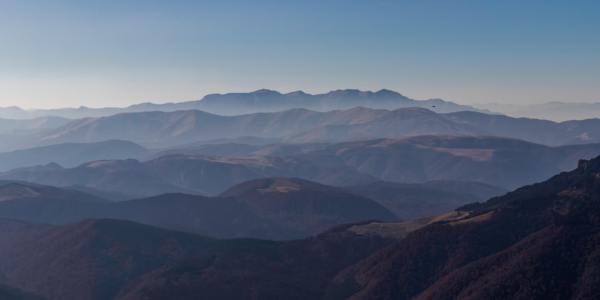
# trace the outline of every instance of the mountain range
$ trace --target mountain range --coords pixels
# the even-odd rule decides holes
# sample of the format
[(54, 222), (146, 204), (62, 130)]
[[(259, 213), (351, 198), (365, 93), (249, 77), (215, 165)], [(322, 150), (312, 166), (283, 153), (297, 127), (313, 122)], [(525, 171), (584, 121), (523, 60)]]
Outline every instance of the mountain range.
[(50, 129), (59, 127), (67, 124), (72, 120), (64, 118), (58, 117), (51, 117), (41, 117), (30, 119), (0, 119), (0, 135), (22, 135), (34, 132), (42, 131)]
[(252, 180), (233, 186), (217, 197), (208, 197), (180, 194), (163, 194), (158, 196), (115, 202), (101, 198), (102, 194), (92, 194), (79, 188), (59, 188), (18, 181), (0, 181), (0, 218), (4, 218), (46, 224), (62, 224), (76, 222), (91, 218), (115, 218), (218, 237), (257, 237), (277, 239), (287, 239), (312, 235), (337, 225), (375, 219), (381, 220), (416, 219), (444, 213), (466, 204), (484, 200), (505, 193), (503, 189), (472, 182), (432, 182), (420, 184), (406, 184), (383, 182), (345, 188), (332, 187), (296, 178), (273, 177)]
[(456, 135), (509, 137), (547, 145), (586, 144), (600, 141), (600, 119), (593, 119), (558, 123), (544, 120), (515, 118), (472, 112), (461, 112), (442, 114), (420, 108), (410, 108), (391, 110), (360, 108), (323, 112), (298, 109), (272, 113), (261, 113), (232, 116), (222, 116), (194, 110), (187, 111), (130, 113), (98, 118), (90, 118), (74, 120), (65, 125), (24, 135), (4, 135), (6, 143), (1, 146), (0, 150), (8, 151), (64, 143), (79, 143), (102, 142), (108, 140), (127, 140), (141, 145), (147, 148), (168, 148), (196, 143), (196, 142), (245, 138), (266, 139), (289, 143), (304, 143), (348, 141), (382, 138), (397, 138), (421, 135)]
[(544, 180), (556, 173), (574, 168), (579, 159), (592, 158), (599, 155), (600, 144), (593, 144), (553, 147), (530, 143), (519, 140), (491, 137), (437, 136), (421, 136), (402, 139), (384, 139), (333, 144), (323, 149), (299, 155), (301, 158), (311, 161), (322, 161), (331, 164), (338, 163), (353, 169), (359, 172), (382, 180), (408, 183), (438, 180), (455, 180), (474, 181), (511, 189)]
[(472, 107), (438, 99), (418, 100), (411, 99), (394, 91), (383, 89), (375, 92), (352, 89), (337, 90), (321, 94), (309, 94), (302, 91), (297, 91), (289, 93), (282, 93), (272, 90), (263, 89), (252, 92), (244, 93), (236, 93), (214, 94), (207, 95), (200, 100), (175, 103), (156, 104), (152, 103), (143, 103), (121, 108), (114, 107), (102, 108), (91, 108), (87, 107), (54, 109), (42, 109), (26, 110), (16, 107), (0, 108), (0, 118), (17, 119), (27, 119), (51, 116), (77, 119), (82, 118), (106, 116), (123, 113), (158, 111), (170, 112), (181, 110), (199, 110), (222, 115), (233, 115), (263, 112), (275, 112), (298, 108), (320, 111), (347, 109), (359, 106), (386, 109), (394, 109), (412, 107), (434, 108), (440, 112), (451, 112), (467, 110), (478, 110)]
[(81, 191), (13, 181), (0, 182), (0, 218), (10, 219), (45, 224), (64, 224), (76, 222), (91, 218), (109, 218), (134, 221), (141, 223), (216, 237), (248, 237), (278, 239), (289, 239), (305, 237), (322, 232), (337, 225), (370, 220), (397, 220), (396, 216), (384, 207), (371, 199), (336, 188), (294, 178), (270, 178), (246, 182), (233, 187), (218, 197), (208, 197), (180, 194), (164, 194), (159, 196), (116, 202), (111, 202)]
[[(211, 235), (224, 236), (251, 234), (255, 236), (288, 237), (294, 235), (307, 235), (347, 221), (375, 218), (382, 219), (416, 219), (448, 212), (459, 206), (504, 194), (507, 190), (475, 182), (451, 181), (439, 181), (416, 184), (377, 182), (343, 188), (328, 186), (296, 178), (271, 177), (251, 180), (233, 186), (215, 198), (178, 194), (162, 194), (154, 197), (131, 200), (130, 196), (77, 186), (59, 188), (20, 181), (0, 181), (0, 217), (43, 223), (61, 224), (93, 217), (107, 217), (124, 219)], [(249, 220), (244, 228), (232, 227), (228, 220)], [(269, 219), (270, 226), (285, 229), (269, 230), (264, 219)], [(253, 231), (244, 231), (249, 228), (260, 228)], [(220, 225), (206, 225), (213, 221)], [(123, 202), (114, 206), (113, 201)], [(272, 231), (276, 234), (262, 233)]]
[(95, 142), (113, 139), (129, 140), (147, 147), (171, 147), (197, 141), (252, 136), (262, 138), (277, 138), (292, 142), (305, 142), (351, 140), (379, 137), (398, 137), (423, 134), (470, 134), (476, 131), (473, 126), (459, 124), (429, 110), (412, 108), (393, 111), (362, 108), (354, 108), (347, 110), (321, 112), (299, 109), (273, 113), (261, 113), (233, 116), (221, 116), (199, 111), (156, 112), (121, 114), (108, 117), (77, 120), (36, 137), (34, 142), (52, 144), (70, 142)]
[(249, 180), (267, 177), (298, 177), (333, 185), (366, 183), (376, 181), (374, 177), (362, 174), (350, 168), (336, 163), (322, 165), (318, 162), (311, 162), (300, 158), (266, 157), (251, 157), (231, 158), (188, 155), (170, 155), (147, 161), (141, 162), (133, 159), (92, 161), (73, 168), (65, 168), (53, 163), (47, 165), (16, 169), (0, 174), (0, 179), (25, 181), (62, 187), (80, 186), (108, 192), (127, 195), (131, 198), (136, 197), (145, 197), (167, 193), (186, 193), (212, 195), (218, 194), (235, 184)]
[(263, 112), (275, 112), (298, 108), (320, 111), (341, 110), (357, 107), (364, 107), (393, 110), (401, 108), (416, 107), (431, 109), (437, 112), (444, 113), (463, 111), (474, 111), (520, 117), (550, 120), (559, 122), (571, 120), (580, 120), (600, 117), (600, 103), (566, 102), (550, 102), (526, 105), (494, 103), (469, 105), (462, 105), (452, 102), (439, 99), (415, 100), (407, 97), (395, 91), (384, 89), (377, 91), (364, 91), (353, 89), (336, 90), (321, 94), (311, 94), (300, 91), (286, 93), (265, 89), (252, 92), (241, 93), (209, 94), (199, 100), (174, 103), (155, 104), (147, 102), (124, 107), (116, 107), (94, 108), (87, 107), (51, 109), (33, 109), (27, 110), (15, 107), (0, 107), (0, 118), (11, 119), (31, 119), (43, 117), (57, 117), (75, 119), (93, 117), (100, 117), (123, 113), (158, 111), (169, 112), (181, 110), (199, 110), (222, 115), (233, 115)]
[[(386, 139), (328, 144), (281, 144), (241, 147), (235, 144), (203, 146), (198, 148), (173, 149), (158, 157), (141, 161), (132, 159), (89, 161), (75, 167), (65, 168), (55, 163), (15, 169), (0, 174), (0, 180), (17, 180), (61, 187), (82, 187), (122, 195), (123, 198), (147, 197), (167, 193), (185, 193), (209, 195), (217, 195), (232, 186), (249, 180), (270, 177), (295, 177), (335, 186), (351, 186), (383, 181), (402, 183), (420, 183), (443, 180), (475, 182), (510, 189), (544, 180), (557, 173), (575, 167), (579, 159), (590, 158), (600, 154), (600, 144), (593, 144), (551, 147), (511, 139), (487, 137), (443, 136), (421, 136), (401, 139)], [(232, 156), (211, 156), (215, 148), (225, 154), (230, 147), (236, 149)]]
[(66, 225), (39, 225), (7, 220), (1, 221), (0, 252), (0, 283), (49, 299), (195, 299), (200, 295), (215, 299), (501, 299), (508, 297), (522, 299), (594, 299), (600, 295), (598, 266), (600, 223), (600, 158), (580, 162), (575, 170), (562, 173), (544, 182), (524, 187), (500, 197), (464, 206), (451, 213), (422, 220), (395, 223), (365, 222), (341, 226), (314, 237), (300, 240), (276, 242), (248, 239), (218, 240), (116, 220), (92, 220)]
[(353, 299), (500, 299), (504, 298), (527, 299), (593, 299), (600, 296), (597, 258), (599, 253), (600, 171), (600, 157), (590, 161), (581, 161), (578, 168), (572, 172), (560, 174), (545, 182), (519, 189), (502, 197), (494, 198), (484, 203), (458, 208), (461, 216), (434, 223), (415, 232), (399, 243), (383, 250), (339, 274), (333, 281), (332, 293)]
[[(335, 166), (339, 169), (343, 168), (350, 169), (378, 180), (407, 183), (415, 183), (439, 180), (452, 180), (475, 181), (507, 188), (514, 188), (546, 179), (556, 173), (574, 168), (579, 159), (587, 159), (600, 155), (600, 144), (589, 144), (551, 147), (515, 139), (480, 136), (439, 136), (419, 136), (397, 139), (379, 139), (337, 143), (247, 145), (234, 143), (188, 146), (157, 153), (156, 155), (191, 155), (212, 156), (219, 154), (228, 157), (274, 157), (293, 158), (308, 164), (316, 163), (320, 166)], [(332, 180), (327, 183), (337, 185)]]
[[(144, 103), (124, 108), (73, 108), (44, 110), (0, 109), (0, 299), (31, 300), (80, 299), (84, 300), (225, 299), (400, 299), (600, 299), (600, 122), (594, 114), (596, 106), (556, 103), (517, 108), (509, 114), (521, 116), (537, 115), (540, 119), (506, 116), (437, 99), (415, 100), (389, 90), (375, 91), (339, 90), (313, 95), (298, 91), (285, 94), (267, 89), (248, 93), (213, 94), (196, 101), (160, 104)], [(576, 115), (582, 120), (559, 119), (561, 115)]]
[(89, 161), (99, 160), (122, 159), (135, 158), (142, 159), (150, 155), (150, 151), (132, 142), (116, 140), (110, 140), (108, 141), (89, 143), (73, 143), (57, 144), (45, 146), (0, 153), (0, 171), (5, 171), (18, 168), (55, 163), (65, 167), (74, 167)]

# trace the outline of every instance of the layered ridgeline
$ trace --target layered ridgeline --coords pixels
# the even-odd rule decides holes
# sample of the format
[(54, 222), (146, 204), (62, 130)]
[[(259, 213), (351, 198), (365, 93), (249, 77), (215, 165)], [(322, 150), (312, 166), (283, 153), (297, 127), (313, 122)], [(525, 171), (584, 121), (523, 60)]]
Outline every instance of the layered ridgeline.
[(469, 110), (478, 110), (474, 108), (439, 99), (415, 100), (390, 90), (381, 90), (376, 92), (351, 89), (337, 90), (322, 94), (310, 94), (300, 91), (288, 93), (282, 93), (271, 90), (262, 89), (253, 92), (243, 93), (210, 94), (197, 101), (160, 104), (144, 103), (122, 108), (94, 108), (82, 107), (76, 108), (25, 110), (16, 107), (0, 108), (0, 118), (19, 119), (35, 118), (45, 116), (57, 116), (69, 118), (79, 118), (107, 116), (122, 113), (157, 111), (200, 110), (216, 114), (227, 115), (232, 115), (261, 112), (275, 112), (298, 108), (320, 111), (347, 109), (359, 106), (384, 109), (394, 109), (412, 107), (434, 108), (441, 112), (451, 112)]
[(18, 135), (22, 135), (34, 132), (52, 129), (65, 125), (73, 120), (63, 118), (49, 116), (51, 117), (42, 117), (30, 119), (0, 119), (0, 135), (7, 135), (11, 134)]
[(145, 146), (166, 147), (198, 141), (251, 136), (262, 138), (275, 138), (289, 142), (325, 142), (379, 138), (396, 138), (420, 135), (484, 135), (510, 137), (548, 145), (578, 144), (600, 141), (600, 119), (596, 119), (558, 123), (532, 119), (520, 119), (474, 112), (462, 112), (442, 114), (430, 110), (418, 108), (410, 108), (394, 110), (380, 110), (365, 108), (355, 108), (346, 110), (319, 112), (302, 109), (297, 109), (274, 113), (262, 113), (232, 116), (215, 115), (200, 111), (155, 112), (123, 114), (108, 117), (79, 120), (42, 134), (37, 142), (52, 144), (66, 142), (93, 142), (116, 139), (133, 141)]
[(294, 178), (271, 178), (247, 182), (232, 188), (219, 197), (207, 197), (179, 194), (167, 194), (154, 197), (117, 202), (111, 202), (84, 192), (70, 189), (63, 189), (21, 182), (0, 182), (0, 218), (47, 224), (63, 224), (77, 222), (91, 218), (111, 218), (134, 221), (142, 223), (217, 237), (248, 237), (278, 239), (290, 239), (310, 236), (341, 224), (373, 220), (391, 221), (397, 219), (395, 215), (376, 201), (336, 188)]
[(311, 94), (300, 91), (285, 93), (264, 89), (246, 93), (232, 93), (207, 95), (200, 100), (177, 103), (156, 104), (150, 103), (143, 103), (121, 108), (91, 108), (87, 107), (71, 108), (26, 110), (16, 107), (6, 107), (0, 108), (0, 118), (13, 119), (28, 119), (52, 116), (71, 118), (102, 117), (122, 113), (157, 111), (198, 110), (224, 115), (231, 115), (260, 112), (274, 112), (297, 108), (301, 108), (320, 111), (347, 109), (357, 106), (392, 110), (400, 108), (417, 107), (432, 109), (441, 113), (464, 111), (494, 112), (512, 116), (552, 120), (557, 121), (578, 120), (596, 118), (600, 115), (600, 103), (573, 103), (551, 102), (539, 104), (527, 105), (501, 104), (497, 103), (468, 106), (438, 99), (418, 100), (412, 99), (391, 90), (369, 91), (363, 91), (352, 89), (331, 91), (323, 94)]
[(55, 163), (65, 167), (74, 167), (89, 161), (112, 159), (142, 159), (151, 155), (151, 151), (143, 147), (131, 142), (118, 140), (110, 140), (101, 142), (89, 143), (68, 143), (45, 146), (0, 153), (0, 171), (5, 171), (17, 168)]
[(307, 159), (288, 157), (249, 157), (235, 158), (209, 157), (193, 155), (170, 155), (147, 161), (141, 162), (133, 159), (92, 161), (73, 168), (65, 168), (53, 163), (47, 165), (16, 169), (0, 174), (0, 179), (25, 181), (61, 187), (81, 187), (123, 195), (129, 198), (152, 196), (167, 193), (182, 193), (212, 195), (219, 194), (234, 185), (248, 180), (269, 177), (297, 177), (331, 185), (359, 184), (377, 181), (374, 177), (360, 173), (350, 167), (346, 167), (338, 163), (322, 164), (318, 161), (311, 162)]
[[(131, 160), (106, 160), (87, 162), (75, 167), (63, 167), (54, 163), (12, 170), (0, 174), (0, 179), (25, 181), (61, 187), (80, 187), (124, 195), (119, 198), (145, 197), (174, 192), (209, 195), (216, 195), (235, 185), (249, 180), (270, 177), (295, 177), (335, 186), (350, 186), (370, 184), (379, 181), (402, 183), (424, 183), (432, 181), (456, 181), (475, 182), (508, 189), (545, 180), (554, 174), (574, 168), (579, 159), (600, 155), (600, 144), (551, 147), (511, 139), (483, 137), (423, 136), (403, 139), (386, 139), (330, 144), (279, 144), (260, 146), (231, 144), (209, 145), (169, 150), (152, 159), (145, 161)], [(212, 156), (216, 153), (228, 154), (232, 156)]]
[(42, 136), (48, 131), (66, 125), (74, 120), (56, 117), (41, 117), (39, 118), (21, 120), (15, 119), (4, 119), (0, 118), (0, 138), (2, 142), (0, 145), (0, 151), (14, 150), (25, 147), (28, 145), (38, 145), (38, 142), (35, 141), (36, 137)]
[(119, 114), (106, 117), (78, 119), (61, 126), (18, 135), (5, 134), (2, 138), (6, 141), (0, 147), (0, 152), (63, 143), (79, 143), (100, 142), (108, 140), (125, 140), (137, 143), (148, 148), (166, 148), (198, 142), (249, 139), (295, 143), (336, 142), (381, 138), (398, 138), (421, 135), (456, 135), (509, 137), (547, 145), (558, 145), (592, 143), (600, 141), (600, 119), (561, 122), (560, 123), (542, 120), (513, 118), (470, 111), (450, 113), (440, 113), (422, 108), (408, 108), (389, 110), (358, 107), (346, 110), (320, 112), (303, 109), (298, 109), (269, 113), (259, 113), (231, 116), (223, 116), (195, 110), (168, 112), (148, 112)]
[(545, 182), (519, 189), (502, 197), (492, 199), (482, 204), (465, 206), (455, 215), (430, 225), (410, 235), (400, 243), (366, 259), (338, 275), (334, 280), (330, 293), (354, 299), (595, 299), (600, 296), (600, 283), (598, 258), (600, 253), (600, 157), (590, 161), (581, 161), (576, 170), (558, 175)]
[(400, 223), (366, 223), (344, 226), (305, 240), (278, 242), (250, 240), (216, 240), (115, 220), (88, 221), (64, 226), (34, 225), (13, 221), (1, 221), (0, 252), (7, 254), (0, 257), (1, 282), (48, 299), (195, 299), (202, 297), (217, 299), (499, 299), (509, 298), (530, 299), (596, 299), (600, 294), (599, 269), (600, 241), (600, 158), (582, 162), (576, 170), (558, 175), (545, 182), (523, 188), (480, 204), (467, 205), (453, 213), (419, 221)]
[[(207, 197), (179, 194), (169, 194), (127, 201), (128, 197), (112, 193), (77, 186), (62, 189), (53, 187), (13, 181), (0, 182), (0, 217), (43, 223), (61, 224), (91, 218), (105, 217), (118, 218), (221, 237), (259, 237), (282, 238), (300, 237), (316, 233), (335, 225), (356, 221), (422, 218), (450, 211), (465, 204), (483, 200), (505, 193), (503, 189), (475, 182), (449, 181), (430, 182), (419, 184), (407, 184), (387, 182), (379, 182), (343, 188), (327, 186), (300, 179), (276, 177), (251, 180), (232, 187), (218, 197)], [(115, 199), (123, 202), (112, 203)]]

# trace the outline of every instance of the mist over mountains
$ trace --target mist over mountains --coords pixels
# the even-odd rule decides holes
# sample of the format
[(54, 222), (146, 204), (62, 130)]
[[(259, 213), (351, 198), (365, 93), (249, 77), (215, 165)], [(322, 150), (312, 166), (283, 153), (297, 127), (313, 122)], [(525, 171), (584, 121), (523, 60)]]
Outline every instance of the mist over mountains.
[(338, 0), (316, 1), (0, 1), (0, 300), (600, 300), (600, 1), (358, 1)]
[(27, 119), (0, 119), (0, 135), (24, 135), (33, 132), (55, 128), (63, 126), (70, 122), (72, 120), (68, 119), (59, 117), (37, 117), (39, 118)]
[(559, 123), (543, 120), (514, 118), (473, 112), (460, 112), (443, 114), (420, 108), (408, 108), (393, 110), (374, 109), (357, 107), (352, 109), (319, 112), (302, 109), (296, 109), (272, 113), (260, 113), (232, 116), (222, 116), (195, 110), (186, 111), (130, 113), (98, 118), (89, 118), (74, 120), (58, 127), (31, 131), (26, 134), (4, 134), (3, 138), (6, 142), (0, 146), (0, 152), (63, 143), (85, 143), (102, 142), (108, 140), (128, 140), (149, 148), (165, 148), (197, 142), (220, 140), (233, 140), (246, 137), (291, 143), (306, 143), (359, 140), (382, 138), (398, 138), (422, 135), (447, 135), (498, 136), (514, 138), (547, 145), (559, 145), (592, 143), (600, 141), (600, 119), (569, 121)]
[(17, 150), (9, 152), (0, 153), (0, 171), (5, 171), (18, 168), (39, 165), (45, 165), (51, 163), (55, 163), (65, 167), (74, 167), (89, 161), (108, 159), (144, 158), (152, 152), (132, 142), (115, 140), (109, 140), (107, 141), (92, 143), (71, 143), (57, 144), (26, 149)]
[[(497, 114), (504, 114), (508, 116), (551, 120), (557, 122), (588, 119), (600, 117), (600, 103), (564, 102), (550, 102), (539, 104), (523, 105), (495, 103), (470, 106), (439, 99), (416, 100), (405, 96), (395, 91), (384, 89), (377, 91), (365, 91), (354, 89), (348, 89), (336, 90), (321, 94), (311, 94), (301, 91), (285, 93), (267, 89), (261, 89), (251, 92), (241, 93), (208, 94), (199, 100), (159, 104), (147, 102), (124, 107), (115, 107), (93, 108), (89, 107), (46, 109), (23, 109), (15, 106), (11, 107), (0, 107), (0, 119), (41, 119), (38, 123), (50, 117), (56, 122), (62, 118), (73, 119), (108, 116), (121, 113), (128, 113), (157, 111), (170, 112), (182, 110), (199, 110), (220, 115), (234, 115), (265, 112), (276, 112), (300, 108), (322, 112), (334, 110), (342, 110), (358, 107), (393, 110), (401, 108), (418, 107), (433, 110), (439, 113), (446, 113), (462, 111), (472, 111)], [(1, 120), (0, 124), (5, 125)]]
[(50, 116), (69, 118), (76, 118), (99, 117), (122, 113), (157, 111), (199, 110), (220, 115), (235, 115), (262, 112), (274, 112), (300, 108), (319, 111), (342, 110), (360, 106), (381, 109), (394, 109), (410, 107), (435, 108), (440, 112), (451, 112), (467, 110), (478, 110), (472, 107), (461, 105), (440, 99), (414, 100), (394, 91), (383, 89), (375, 92), (352, 89), (337, 90), (322, 94), (309, 94), (302, 91), (297, 91), (285, 94), (272, 90), (263, 89), (252, 92), (242, 93), (210, 94), (200, 100), (175, 103), (158, 104), (150, 103), (142, 103), (123, 108), (91, 108), (85, 107), (57, 109), (42, 109), (26, 110), (16, 107), (0, 108), (0, 118), (19, 119), (26, 119)]
[[(579, 159), (600, 156), (600, 144), (592, 144), (550, 147), (512, 139), (487, 137), (422, 136), (402, 139), (382, 139), (352, 142), (321, 144), (278, 144), (242, 147), (237, 144), (225, 144), (209, 145), (197, 148), (175, 148), (148, 160), (123, 159), (119, 160), (95, 160), (72, 167), (63, 167), (53, 162), (53, 156), (47, 157), (47, 164), (19, 168), (0, 173), (0, 179), (25, 181), (62, 187), (79, 186), (135, 197), (145, 197), (174, 192), (213, 195), (221, 193), (231, 186), (249, 180), (267, 177), (296, 177), (336, 186), (360, 185), (380, 181), (408, 183), (420, 183), (439, 180), (453, 180), (478, 182), (509, 189), (541, 181), (557, 173), (575, 167)], [(56, 146), (66, 153), (76, 153), (81, 146), (77, 144)], [(227, 149), (237, 149), (232, 155), (227, 155)], [(140, 148), (134, 147), (134, 154), (139, 154)], [(120, 155), (126, 155), (129, 150), (125, 149)], [(214, 152), (222, 152), (222, 156), (216, 156)]]
[(556, 121), (510, 117), (438, 100), (412, 100), (388, 89), (375, 92), (340, 90), (318, 95), (261, 90), (250, 93), (215, 94), (198, 101), (169, 104), (141, 104), (125, 108), (42, 110), (0, 109), (0, 115), (13, 117), (0, 120), (0, 294), (0, 299), (195, 299), (199, 296), (217, 299), (439, 299), (502, 298), (508, 294), (529, 299), (567, 298), (592, 299), (598, 294), (595, 263), (597, 240), (598, 157), (600, 153), (600, 119)]

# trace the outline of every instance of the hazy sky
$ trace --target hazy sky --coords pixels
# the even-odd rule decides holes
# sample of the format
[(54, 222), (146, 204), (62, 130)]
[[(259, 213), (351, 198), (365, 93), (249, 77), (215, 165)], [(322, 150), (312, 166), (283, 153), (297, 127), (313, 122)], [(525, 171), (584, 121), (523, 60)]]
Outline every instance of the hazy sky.
[(0, 0), (0, 106), (16, 105), (34, 107), (126, 105), (144, 101), (161, 102), (191, 100), (213, 92), (248, 91), (263, 88), (317, 92), (341, 88), (379, 89), (390, 88), (414, 98), (443, 98), (463, 103), (495, 102), (600, 101), (600, 1), (506, 1), (476, 1), (442, 0), (438, 1), (330, 0), (225, 1), (37, 0)]

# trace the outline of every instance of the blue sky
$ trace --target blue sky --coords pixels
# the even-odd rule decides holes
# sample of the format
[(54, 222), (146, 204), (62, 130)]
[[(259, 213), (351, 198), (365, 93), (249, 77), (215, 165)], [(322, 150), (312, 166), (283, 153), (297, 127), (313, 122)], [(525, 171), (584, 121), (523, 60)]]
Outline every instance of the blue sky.
[(393, 89), (413, 98), (442, 98), (464, 103), (535, 103), (549, 101), (600, 101), (600, 1), (459, 1), (324, 0), (316, 1), (228, 1), (36, 0), (0, 0), (0, 106), (44, 107), (125, 105), (145, 101), (161, 102), (191, 100), (213, 92), (244, 91), (266, 88), (288, 91), (301, 89), (310, 92), (321, 92), (337, 88)]

